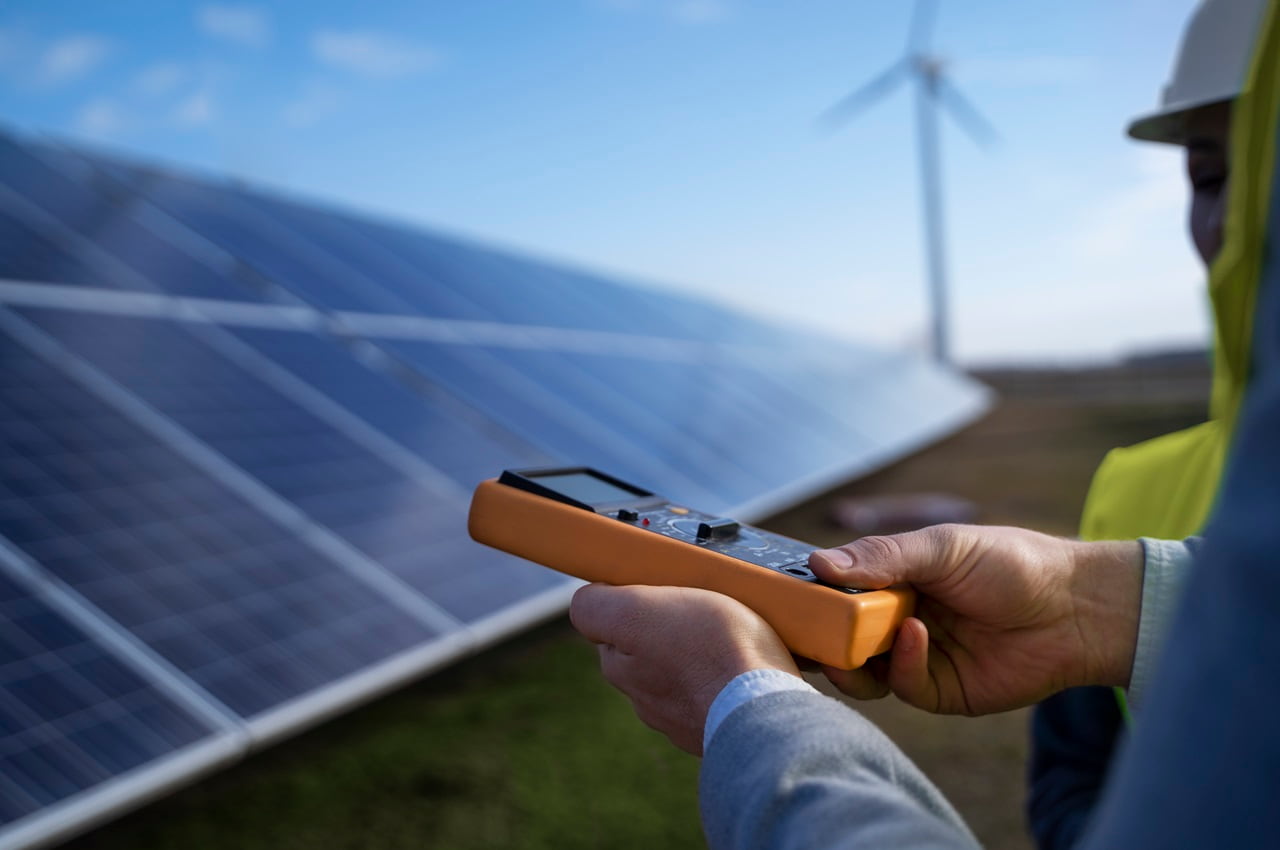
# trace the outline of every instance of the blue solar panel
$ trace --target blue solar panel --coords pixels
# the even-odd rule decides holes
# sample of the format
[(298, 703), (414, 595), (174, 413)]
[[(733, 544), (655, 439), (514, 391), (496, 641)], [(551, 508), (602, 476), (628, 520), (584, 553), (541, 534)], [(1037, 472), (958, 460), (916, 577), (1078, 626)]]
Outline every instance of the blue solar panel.
[[(733, 362), (679, 363), (594, 354), (566, 355), (573, 365), (630, 398), (635, 404), (655, 413), (665, 425), (676, 464), (694, 463), (697, 456), (706, 456), (700, 474), (709, 480), (720, 480), (720, 470), (737, 465), (752, 475), (749, 485), (729, 504), (737, 504), (775, 486), (830, 465), (836, 458), (855, 457), (865, 449), (865, 441), (842, 423), (834, 423), (821, 404), (800, 396), (768, 374)], [(760, 445), (769, 445), (769, 451), (757, 451)]]
[[(353, 222), (351, 226), (410, 266), (422, 270), (416, 284), (424, 289), (443, 290), (456, 296), (455, 303), (436, 315), (456, 318), (599, 330), (643, 331), (642, 319), (647, 311), (627, 311), (624, 304), (617, 304), (610, 284), (590, 294), (569, 288), (567, 276), (543, 264), (517, 261), (493, 251), (408, 230), (404, 228), (372, 222)], [(504, 286), (504, 280), (518, 284)]]
[[(21, 583), (37, 576), (112, 631), (100, 646), (28, 597), (1, 586), (0, 667), (0, 818), (40, 817), (42, 807), (176, 751), (206, 748), (211, 732), (178, 705), (203, 709), (235, 726), (235, 748), (323, 714), (563, 607), (571, 584), (564, 576), (473, 544), (464, 531), (467, 496), (474, 483), (505, 468), (573, 463), (595, 466), (667, 496), (748, 520), (937, 437), (982, 410), (982, 392), (930, 364), (810, 337), (672, 290), (655, 290), (410, 228), (57, 146), (29, 144), (0, 134), (0, 475), (0, 537), (25, 564), (1, 563)], [(50, 717), (48, 740), (31, 737), (38, 717)], [(59, 288), (13, 285), (12, 280), (70, 284)], [(78, 676), (103, 689), (87, 695)]]
[(498, 421), (506, 423), (549, 454), (566, 462), (598, 466), (643, 486), (657, 487), (665, 478), (669, 485), (679, 482), (679, 491), (674, 494), (710, 507), (726, 507), (734, 502), (721, 493), (716, 482), (704, 485), (673, 470), (659, 471), (659, 463), (649, 454), (650, 448), (605, 426), (597, 409), (583, 410), (561, 401), (557, 389), (539, 384), (480, 347), (410, 341), (379, 341), (395, 352)]
[(212, 269), (179, 246), (157, 234), (145, 223), (146, 204), (124, 185), (95, 173), (87, 162), (76, 168), (74, 161), (47, 151), (30, 152), (0, 136), (0, 211), (7, 208), (12, 216), (23, 209), (4, 192), (6, 188), (20, 195), (23, 203), (38, 211), (39, 241), (50, 245), (52, 250), (75, 258), (70, 260), (60, 259), (43, 273), (39, 268), (6, 272), (7, 276), (99, 287), (164, 291), (179, 295), (234, 299), (254, 299), (255, 293), (222, 270)]
[[(309, 332), (239, 328), (232, 331), (239, 338), (372, 425), (415, 454), (435, 464), (458, 485), (470, 489), (480, 481), (493, 476), (495, 468), (547, 465), (553, 459), (505, 426), (493, 420), (425, 378), (408, 374), (402, 378), (365, 365), (334, 339)], [(405, 382), (412, 380), (415, 390)]]
[(113, 656), (36, 593), (0, 571), (0, 827), (201, 740), (215, 731), (121, 660)]
[[(581, 415), (592, 415), (607, 431), (631, 445), (644, 447), (648, 461), (683, 471), (695, 481), (713, 482), (725, 506), (736, 504), (770, 486), (771, 480), (753, 470), (759, 460), (741, 452), (735, 435), (726, 432), (729, 425), (752, 430), (747, 415), (752, 410), (739, 406), (716, 421), (711, 410), (731, 398), (717, 387), (715, 369), (703, 364), (667, 364), (636, 358), (612, 358), (592, 375), (582, 367), (593, 355), (568, 355), (557, 352), (519, 349), (475, 347), (467, 350), (482, 353), (538, 386), (556, 388), (556, 404)], [(786, 411), (773, 411), (774, 417), (780, 421)], [(501, 393), (501, 387), (478, 387)]]
[(901, 442), (912, 443), (911, 435), (923, 429), (927, 434), (937, 421), (951, 422), (946, 412), (967, 409), (974, 403), (972, 388), (929, 364), (909, 357), (881, 358), (873, 359), (870, 373), (850, 368), (835, 356), (798, 363), (780, 359), (760, 364), (760, 368), (788, 387), (800, 398), (821, 399), (825, 415), (831, 418), (833, 432), (855, 432), (861, 437), (868, 452), (877, 452)]
[(93, 272), (72, 254), (18, 217), (7, 212), (0, 202), (0, 267), (5, 278), (28, 281), (68, 283), (85, 283), (96, 276)]
[[(186, 329), (161, 320), (106, 317), (60, 310), (27, 310), (23, 314), (157, 409), (381, 566), (418, 588), (459, 619), (489, 612), (512, 598), (507, 590), (479, 599), (465, 599), (452, 594), (436, 598), (440, 584), (458, 588), (459, 565), (470, 560), (496, 566), (495, 558), (470, 541), (465, 531), (466, 495), (484, 474), (473, 478), (455, 492), (441, 494), (369, 450), (196, 338)], [(479, 453), (469, 459), (471, 475), (487, 461), (489, 474), (514, 458), (491, 442), (473, 439), (465, 447)], [(433, 455), (445, 456), (459, 446), (436, 446)], [(524, 567), (508, 558), (505, 569)]]
[(146, 195), (149, 202), (187, 228), (216, 244), (264, 277), (304, 298), (308, 302), (327, 309), (364, 310), (397, 313), (414, 312), (408, 302), (371, 279), (358, 267), (343, 268), (320, 246), (298, 236), (274, 218), (262, 214), (240, 193), (228, 188), (218, 190), (186, 180), (156, 177), (146, 182)]
[(0, 340), (0, 457), (0, 498), (8, 508), (0, 517), (0, 535), (129, 630), (240, 715), (254, 715), (436, 636), (433, 632), (258, 511), (124, 417), (12, 341)]

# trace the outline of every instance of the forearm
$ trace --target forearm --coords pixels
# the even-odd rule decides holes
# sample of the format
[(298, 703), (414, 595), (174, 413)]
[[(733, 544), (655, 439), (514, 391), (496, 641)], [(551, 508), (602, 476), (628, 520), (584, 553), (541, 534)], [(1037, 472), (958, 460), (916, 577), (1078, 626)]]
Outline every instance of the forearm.
[(868, 721), (839, 702), (812, 692), (788, 691), (757, 697), (731, 713), (711, 736), (701, 769), (700, 796), (704, 828), (711, 850), (734, 848), (843, 848), (861, 847), (976, 848), (976, 841), (949, 803), (894, 744)]

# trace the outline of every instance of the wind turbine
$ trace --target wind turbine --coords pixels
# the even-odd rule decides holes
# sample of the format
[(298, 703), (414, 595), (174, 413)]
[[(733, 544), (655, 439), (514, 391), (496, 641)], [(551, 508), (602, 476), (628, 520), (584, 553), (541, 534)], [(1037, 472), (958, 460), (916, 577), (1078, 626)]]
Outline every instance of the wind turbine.
[(947, 277), (941, 174), (938, 138), (938, 112), (940, 107), (947, 109), (955, 121), (980, 145), (988, 146), (998, 137), (990, 124), (947, 78), (945, 60), (930, 50), (929, 42), (937, 12), (937, 0), (916, 0), (904, 55), (885, 71), (832, 106), (818, 120), (827, 130), (834, 130), (891, 93), (900, 85), (909, 82), (915, 82), (916, 120), (924, 235), (932, 316), (932, 355), (942, 363), (950, 360)]

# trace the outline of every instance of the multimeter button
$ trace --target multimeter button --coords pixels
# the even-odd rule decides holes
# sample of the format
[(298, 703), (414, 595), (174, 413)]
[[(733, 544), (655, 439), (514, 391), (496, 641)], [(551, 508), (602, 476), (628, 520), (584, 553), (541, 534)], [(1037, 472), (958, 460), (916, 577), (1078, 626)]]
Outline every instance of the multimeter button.
[(740, 529), (740, 523), (731, 519), (716, 519), (699, 523), (696, 537), (701, 540), (714, 539), (727, 539), (736, 536)]
[(639, 518), (639, 514), (635, 511), (627, 509), (619, 509), (616, 514), (617, 519), (624, 521), (633, 522)]
[(668, 509), (671, 513), (679, 515), (686, 515), (689, 513), (689, 509), (683, 507), (673, 506), (669, 506)]

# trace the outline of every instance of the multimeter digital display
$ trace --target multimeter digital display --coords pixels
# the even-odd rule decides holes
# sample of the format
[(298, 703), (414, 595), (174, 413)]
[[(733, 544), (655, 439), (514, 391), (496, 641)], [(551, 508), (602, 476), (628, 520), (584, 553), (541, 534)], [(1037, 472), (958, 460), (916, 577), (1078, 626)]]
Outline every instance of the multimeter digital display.
[[(538, 484), (545, 489), (587, 505), (606, 504), (635, 499), (638, 493), (630, 489), (624, 489), (623, 485), (609, 481), (593, 471), (579, 471), (575, 472), (559, 472), (535, 477)], [(517, 482), (521, 477), (514, 473), (508, 472), (503, 483), (520, 486)]]
[(673, 503), (649, 491), (588, 467), (505, 470), (498, 479), (480, 483), (472, 500), (468, 529), (475, 540), (584, 579), (619, 585), (634, 584), (700, 587), (734, 597), (760, 614), (795, 653), (848, 670), (890, 647), (898, 625), (911, 611), (915, 595), (908, 587), (863, 591), (820, 582), (807, 565), (812, 545)]

